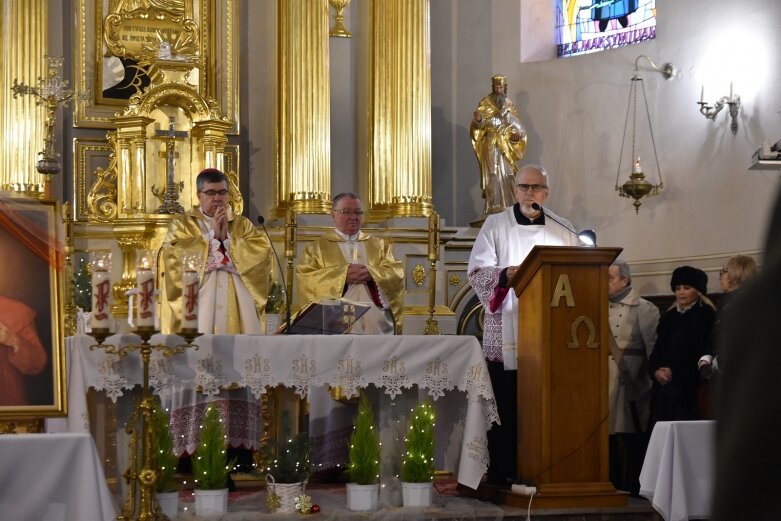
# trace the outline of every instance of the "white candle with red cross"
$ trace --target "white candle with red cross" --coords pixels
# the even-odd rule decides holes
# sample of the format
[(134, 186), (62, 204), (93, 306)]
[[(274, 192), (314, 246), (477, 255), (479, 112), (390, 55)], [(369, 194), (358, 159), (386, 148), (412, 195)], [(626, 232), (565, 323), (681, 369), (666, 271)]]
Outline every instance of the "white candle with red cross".
[(92, 261), (92, 303), (91, 326), (94, 329), (110, 329), (111, 323), (110, 307), (112, 302), (111, 293), (110, 266), (110, 258), (111, 254), (107, 252), (96, 253)]
[(138, 252), (136, 270), (137, 306), (136, 327), (140, 328), (145, 327), (150, 327), (154, 328), (156, 307), (155, 288), (154, 252), (149, 250), (142, 250)]
[(182, 282), (181, 311), (181, 329), (198, 329), (198, 306), (199, 284), (199, 276), (194, 259), (186, 259), (182, 267)]

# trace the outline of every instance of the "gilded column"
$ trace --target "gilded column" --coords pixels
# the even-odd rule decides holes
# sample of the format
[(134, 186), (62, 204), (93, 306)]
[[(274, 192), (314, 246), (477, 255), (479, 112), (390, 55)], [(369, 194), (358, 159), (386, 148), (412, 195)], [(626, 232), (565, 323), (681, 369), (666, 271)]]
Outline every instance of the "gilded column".
[(147, 127), (155, 120), (142, 116), (114, 118), (114, 123), (117, 127), (117, 139), (119, 154), (117, 160), (117, 184), (118, 190), (117, 197), (118, 207), (123, 218), (146, 212), (146, 174), (146, 155)]
[(371, 24), (369, 106), (369, 206), (373, 217), (412, 216), (426, 216), (433, 212), (431, 178), (431, 115), (430, 25), (429, 0), (372, 0)]
[(225, 134), (231, 129), (231, 124), (224, 121), (201, 121), (194, 123), (192, 132), (194, 137), (199, 137), (202, 149), (200, 151), (202, 163), (202, 168), (212, 167), (225, 171), (227, 164), (225, 158), (225, 149), (228, 144), (228, 140)]
[(130, 176), (125, 174), (131, 171), (131, 167), (130, 140), (125, 137), (118, 137), (117, 142), (119, 150), (119, 154), (117, 160), (118, 207), (121, 214), (132, 214), (132, 199), (128, 196), (131, 192), (131, 181)]
[(43, 196), (43, 177), (36, 171), (37, 155), (44, 145), (44, 108), (36, 106), (34, 96), (21, 96), (14, 99), (11, 89), (14, 79), (29, 85), (37, 85), (37, 79), (46, 75), (46, 65), (44, 59), (48, 46), (48, 17), (47, 0), (0, 0), (0, 110), (0, 188), (24, 193), (31, 196), (39, 197)]
[(135, 135), (131, 140), (132, 160), (131, 181), (131, 189), (132, 207), (133, 213), (146, 213), (146, 144), (147, 138), (145, 133), (141, 135)]
[(316, 213), (329, 211), (331, 194), (330, 149), (330, 109), (328, 0), (278, 0), (278, 77), (277, 166), (277, 190), (276, 195), (277, 213), (281, 215), (286, 208), (292, 208), (299, 212)]

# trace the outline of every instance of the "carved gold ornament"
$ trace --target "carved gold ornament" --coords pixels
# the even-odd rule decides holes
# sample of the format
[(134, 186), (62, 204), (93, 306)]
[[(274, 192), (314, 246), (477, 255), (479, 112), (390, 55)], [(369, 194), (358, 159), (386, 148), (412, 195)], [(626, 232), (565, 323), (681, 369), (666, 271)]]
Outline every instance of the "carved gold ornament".
[(421, 287), (425, 281), (426, 277), (426, 271), (424, 266), (420, 263), (415, 265), (412, 271), (412, 279), (415, 284), (419, 287)]
[(108, 143), (113, 150), (110, 154), (109, 159), (109, 164), (106, 169), (101, 168), (97, 168), (95, 172), (96, 179), (90, 188), (87, 197), (87, 206), (89, 210), (89, 219), (95, 221), (106, 222), (111, 221), (117, 218), (118, 209), (117, 204), (117, 167), (116, 144), (116, 131), (111, 131), (107, 133)]
[(329, 31), (329, 36), (334, 37), (338, 37), (351, 38), (352, 36), (351, 32), (344, 26), (344, 17), (343, 12), (344, 10), (350, 2), (350, 0), (329, 0), (330, 5), (335, 9), (335, 22), (333, 28)]

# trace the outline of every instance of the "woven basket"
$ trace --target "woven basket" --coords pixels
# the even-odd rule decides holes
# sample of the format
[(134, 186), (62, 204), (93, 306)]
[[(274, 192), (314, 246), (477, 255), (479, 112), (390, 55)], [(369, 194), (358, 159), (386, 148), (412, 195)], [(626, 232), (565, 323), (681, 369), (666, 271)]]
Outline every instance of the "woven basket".
[(280, 497), (280, 505), (276, 512), (281, 513), (292, 513), (296, 511), (295, 504), (295, 498), (304, 494), (306, 482), (288, 483), (277, 483), (271, 474), (267, 474), (267, 493), (273, 493)]

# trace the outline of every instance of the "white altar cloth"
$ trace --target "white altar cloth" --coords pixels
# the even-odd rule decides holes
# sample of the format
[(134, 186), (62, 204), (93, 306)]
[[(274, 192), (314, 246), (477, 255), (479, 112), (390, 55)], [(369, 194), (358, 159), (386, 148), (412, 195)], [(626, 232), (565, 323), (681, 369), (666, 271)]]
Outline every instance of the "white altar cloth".
[(116, 516), (115, 505), (106, 483), (102, 466), (91, 436), (87, 434), (17, 434), (0, 436), (0, 512), (0, 519), (7, 520), (46, 521), (105, 521), (114, 520)]
[(714, 475), (715, 437), (715, 421), (674, 421), (672, 422), (657, 422), (652, 433), (640, 477), (640, 494), (648, 499), (666, 521), (680, 521), (710, 517)]
[[(383, 336), (359, 335), (317, 336), (204, 335), (196, 340), (198, 347), (165, 359), (159, 351), (153, 351), (150, 366), (150, 382), (164, 401), (176, 392), (197, 390), (204, 395), (216, 395), (221, 387), (240, 386), (259, 398), (270, 387), (281, 385), (294, 388), (301, 397), (306, 397), (311, 388), (327, 385), (340, 386), (346, 395), (356, 394), (358, 389), (373, 384), (392, 397), (415, 385), (425, 390), (439, 412), (436, 468), (457, 472), (459, 482), (475, 489), (488, 465), (486, 434), (493, 422), (498, 422), (495, 400), (479, 342), (472, 336)], [(62, 429), (72, 432), (89, 432), (86, 398), (87, 389), (105, 390), (113, 400), (142, 381), (142, 367), (137, 351), (123, 358), (100, 349), (89, 350), (94, 340), (86, 335), (67, 338), (69, 416), (58, 427), (57, 420), (49, 420), (48, 431)], [(106, 341), (112, 345), (123, 345), (139, 341), (135, 335), (114, 335)], [(150, 342), (174, 346), (183, 342), (177, 336), (155, 335)]]

